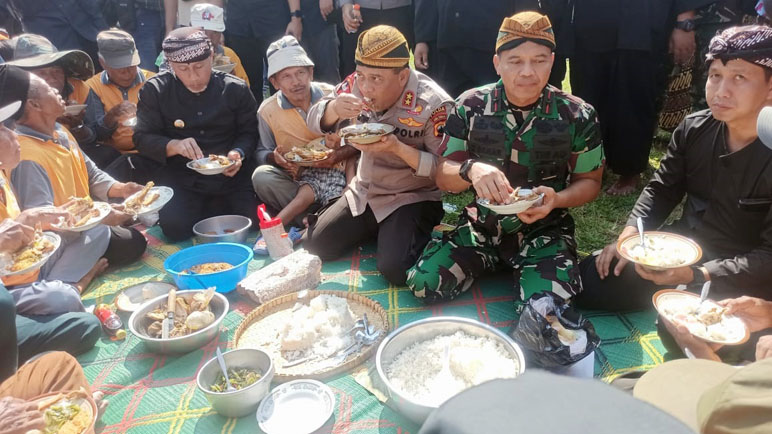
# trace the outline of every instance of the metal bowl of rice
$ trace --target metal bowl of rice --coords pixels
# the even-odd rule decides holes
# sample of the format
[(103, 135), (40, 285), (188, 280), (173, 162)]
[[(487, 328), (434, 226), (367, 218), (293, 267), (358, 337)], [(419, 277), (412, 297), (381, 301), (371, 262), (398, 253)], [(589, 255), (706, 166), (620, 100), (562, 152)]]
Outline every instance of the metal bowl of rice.
[(457, 317), (432, 317), (407, 324), (391, 332), (379, 346), (376, 356), (376, 368), (381, 381), (399, 412), (421, 426), (431, 412), (448, 399), (465, 389), (495, 378), (515, 378), (525, 371), (525, 361), (521, 349), (510, 337), (495, 328), (475, 320)]

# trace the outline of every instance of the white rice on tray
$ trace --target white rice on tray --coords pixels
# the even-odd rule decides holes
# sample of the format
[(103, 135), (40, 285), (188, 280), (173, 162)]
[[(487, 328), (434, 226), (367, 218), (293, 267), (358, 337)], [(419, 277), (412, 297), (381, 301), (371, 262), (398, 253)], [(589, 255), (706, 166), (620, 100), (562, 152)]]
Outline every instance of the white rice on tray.
[(289, 320), (285, 324), (279, 335), (281, 342), (281, 349), (286, 360), (290, 361), (309, 356), (328, 357), (353, 343), (351, 335), (347, 332), (353, 327), (355, 320), (346, 299), (330, 295), (323, 294), (311, 299), (308, 305), (296, 304)]
[[(415, 402), (428, 406), (436, 407), (463, 390), (490, 380), (500, 378), (514, 378), (519, 370), (518, 361), (512, 358), (503, 344), (489, 337), (478, 337), (459, 331), (451, 335), (438, 336), (432, 339), (413, 344), (401, 351), (385, 368), (387, 376), (392, 385), (399, 393)], [(449, 346), (449, 371), (442, 371), (446, 346)]]

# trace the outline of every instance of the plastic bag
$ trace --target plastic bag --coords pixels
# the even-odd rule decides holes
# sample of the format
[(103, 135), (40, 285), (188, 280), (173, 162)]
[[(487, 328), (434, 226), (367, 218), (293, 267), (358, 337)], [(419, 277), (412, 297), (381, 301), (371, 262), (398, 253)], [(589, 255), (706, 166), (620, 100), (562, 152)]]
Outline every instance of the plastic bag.
[(573, 310), (565, 300), (553, 293), (544, 293), (534, 295), (528, 300), (518, 321), (510, 331), (510, 335), (521, 347), (529, 367), (534, 367), (546, 369), (569, 365), (579, 361), (592, 352), (600, 343), (600, 339), (596, 333), (592, 324), (580, 314)]

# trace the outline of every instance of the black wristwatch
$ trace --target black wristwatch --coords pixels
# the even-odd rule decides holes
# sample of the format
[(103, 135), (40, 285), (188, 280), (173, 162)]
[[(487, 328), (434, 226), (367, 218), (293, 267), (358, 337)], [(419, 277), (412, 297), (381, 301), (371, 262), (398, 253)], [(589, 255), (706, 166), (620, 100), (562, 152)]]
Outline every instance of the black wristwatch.
[(476, 161), (477, 160), (471, 159), (466, 159), (461, 165), (459, 171), (459, 175), (463, 180), (467, 182), (472, 183), (471, 179), (469, 177), (469, 172)]
[(703, 271), (701, 266), (698, 266), (694, 265), (690, 267), (692, 271), (693, 275), (693, 279), (690, 283), (692, 284), (701, 285), (705, 283), (706, 281), (705, 275)]
[(291, 17), (296, 17), (302, 19), (304, 18), (304, 16), (301, 10), (296, 10), (291, 12)]
[(695, 20), (691, 19), (685, 19), (687, 20), (677, 21), (675, 25), (675, 28), (685, 31), (689, 32), (694, 31), (696, 27)]

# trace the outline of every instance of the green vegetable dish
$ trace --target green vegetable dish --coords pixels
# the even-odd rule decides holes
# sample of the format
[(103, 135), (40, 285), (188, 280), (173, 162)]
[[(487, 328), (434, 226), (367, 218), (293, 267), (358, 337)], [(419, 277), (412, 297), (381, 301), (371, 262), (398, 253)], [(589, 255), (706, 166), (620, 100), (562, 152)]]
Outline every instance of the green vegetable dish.
[[(240, 390), (254, 383), (260, 379), (262, 375), (258, 372), (248, 369), (228, 369), (228, 376), (231, 384), (235, 389)], [(222, 393), (227, 391), (227, 385), (225, 377), (222, 373), (220, 373), (216, 382), (210, 386), (210, 391), (218, 393)]]
[(47, 409), (44, 414), (46, 426), (44, 433), (47, 434), (57, 434), (63, 426), (64, 424), (73, 419), (81, 412), (81, 408), (79, 405), (72, 403), (66, 404), (54, 405)]

